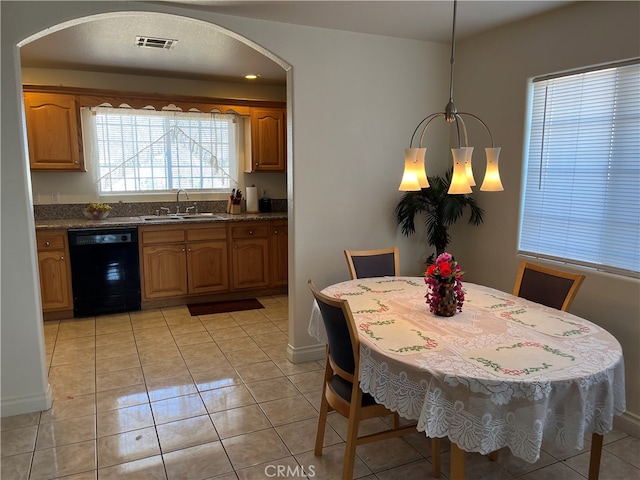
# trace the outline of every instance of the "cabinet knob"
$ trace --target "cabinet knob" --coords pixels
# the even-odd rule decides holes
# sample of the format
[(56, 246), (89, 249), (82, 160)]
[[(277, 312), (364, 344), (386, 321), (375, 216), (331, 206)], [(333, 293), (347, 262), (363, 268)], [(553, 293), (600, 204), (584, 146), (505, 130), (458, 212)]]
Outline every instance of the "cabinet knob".
[(46, 246), (50, 246), (50, 242), (48, 241), (46, 241), (45, 244)]
[(182, 248), (182, 251), (185, 252), (186, 251), (185, 248)]
[(278, 231), (276, 230), (274, 230), (274, 234), (277, 235), (278, 233)]
[(253, 235), (253, 230), (250, 230), (249, 233), (251, 235)]
[(259, 164), (257, 161), (255, 164), (256, 167), (260, 165)]
[(190, 252), (193, 250), (190, 248), (187, 250)]
[(79, 164), (79, 161), (75, 160), (77, 161), (74, 161), (75, 164)]
[(62, 256), (61, 255), (60, 260), (64, 260), (64, 256)]

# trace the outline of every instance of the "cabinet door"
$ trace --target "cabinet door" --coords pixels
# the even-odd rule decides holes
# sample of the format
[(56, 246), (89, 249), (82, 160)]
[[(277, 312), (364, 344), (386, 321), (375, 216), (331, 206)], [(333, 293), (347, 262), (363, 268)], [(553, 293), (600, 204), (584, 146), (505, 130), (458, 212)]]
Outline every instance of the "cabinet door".
[(233, 289), (241, 289), (269, 287), (269, 238), (252, 238), (250, 239), (238, 239), (233, 241), (232, 257)]
[(195, 243), (189, 244), (187, 248), (188, 274), (188, 290), (190, 294), (227, 291), (229, 287), (228, 262), (228, 250), (226, 241), (213, 241), (211, 242)]
[(38, 259), (42, 305), (43, 311), (67, 309), (73, 308), (70, 283), (70, 267), (64, 250), (50, 250), (38, 252)]
[(25, 97), (25, 111), (31, 170), (40, 170), (86, 171), (84, 166), (81, 137), (81, 130), (78, 107), (74, 96), (70, 95), (35, 93), (26, 92)]
[(283, 172), (286, 170), (285, 139), (285, 110), (276, 108), (251, 108), (251, 126), (252, 166), (251, 171), (262, 171)]
[(280, 221), (273, 221), (271, 229), (271, 256), (270, 254), (271, 282), (272, 286), (278, 286), (287, 285), (288, 281), (288, 225), (286, 220)]
[(142, 256), (144, 284), (144, 299), (151, 299), (178, 296), (187, 294), (186, 248), (184, 244), (179, 245), (168, 245), (148, 246), (142, 248)]

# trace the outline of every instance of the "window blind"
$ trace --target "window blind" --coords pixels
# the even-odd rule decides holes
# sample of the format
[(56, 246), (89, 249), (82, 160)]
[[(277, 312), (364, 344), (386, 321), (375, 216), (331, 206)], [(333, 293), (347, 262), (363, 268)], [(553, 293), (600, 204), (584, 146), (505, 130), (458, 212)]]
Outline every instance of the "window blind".
[(557, 77), (534, 81), (531, 107), (519, 237), (519, 254), (595, 268), (603, 271), (637, 277), (640, 269), (640, 66), (637, 62)]

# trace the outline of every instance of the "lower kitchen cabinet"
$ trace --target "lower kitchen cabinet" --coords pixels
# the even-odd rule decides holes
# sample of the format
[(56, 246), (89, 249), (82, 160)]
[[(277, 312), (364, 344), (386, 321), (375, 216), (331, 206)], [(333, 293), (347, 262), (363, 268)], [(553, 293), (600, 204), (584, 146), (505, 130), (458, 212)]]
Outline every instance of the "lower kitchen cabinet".
[(225, 292), (229, 290), (228, 255), (226, 236), (226, 226), (196, 226), (187, 228), (163, 227), (140, 227), (139, 231), (141, 246), (143, 295), (144, 299), (156, 299), (194, 294)]
[(269, 222), (241, 222), (231, 223), (229, 228), (232, 247), (231, 256), (232, 288), (236, 290), (262, 288), (269, 287), (270, 282), (269, 267)]
[(284, 219), (282, 220), (274, 220), (271, 222), (270, 239), (270, 245), (271, 251), (270, 255), (271, 273), (271, 286), (286, 286), (288, 283), (288, 221)]
[(68, 250), (68, 243), (66, 230), (54, 230), (50, 231), (37, 232), (36, 236), (41, 295), (43, 313), (55, 311), (69, 310), (73, 309), (73, 302), (71, 282), (71, 274)]

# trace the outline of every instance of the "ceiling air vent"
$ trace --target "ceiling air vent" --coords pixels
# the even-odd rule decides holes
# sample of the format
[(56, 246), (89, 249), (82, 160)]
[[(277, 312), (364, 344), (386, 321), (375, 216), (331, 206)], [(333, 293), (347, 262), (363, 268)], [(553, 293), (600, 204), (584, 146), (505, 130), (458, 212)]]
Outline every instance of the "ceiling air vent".
[(178, 40), (173, 39), (168, 39), (158, 38), (143, 36), (136, 36), (135, 44), (139, 47), (144, 47), (156, 49), (163, 49), (168, 50), (173, 49)]

